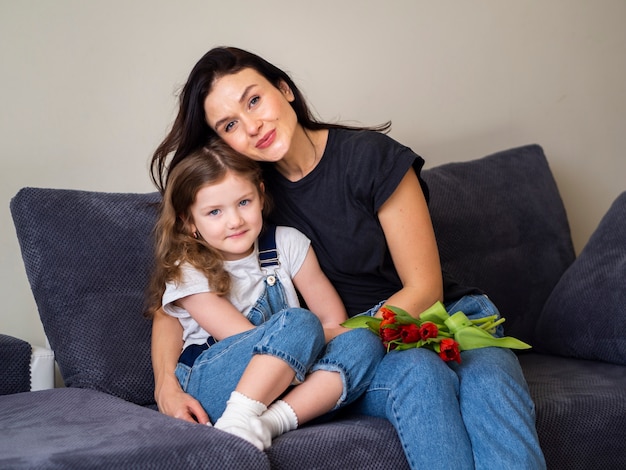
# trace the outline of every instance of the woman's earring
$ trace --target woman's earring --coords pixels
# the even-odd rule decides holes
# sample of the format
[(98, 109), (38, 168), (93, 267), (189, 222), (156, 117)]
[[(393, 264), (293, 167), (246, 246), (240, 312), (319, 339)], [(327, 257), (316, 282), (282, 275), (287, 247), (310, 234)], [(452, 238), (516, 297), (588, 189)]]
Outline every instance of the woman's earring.
[(199, 237), (199, 235), (197, 231), (194, 231), (192, 234), (192, 235), (194, 239), (198, 239)]

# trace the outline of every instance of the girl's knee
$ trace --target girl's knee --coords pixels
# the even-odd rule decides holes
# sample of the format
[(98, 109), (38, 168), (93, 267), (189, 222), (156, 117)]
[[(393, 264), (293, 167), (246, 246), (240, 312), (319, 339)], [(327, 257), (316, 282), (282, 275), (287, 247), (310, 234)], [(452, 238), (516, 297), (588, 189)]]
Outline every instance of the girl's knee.
[(378, 363), (385, 356), (385, 349), (379, 337), (367, 329), (357, 328), (345, 332), (337, 336), (330, 341), (326, 348), (327, 354), (335, 356), (341, 356), (342, 360), (349, 363), (353, 362), (373, 362)]
[(279, 312), (281, 326), (284, 328), (294, 329), (300, 332), (305, 331), (309, 334), (324, 337), (324, 330), (318, 317), (308, 310), (300, 308), (289, 308)]

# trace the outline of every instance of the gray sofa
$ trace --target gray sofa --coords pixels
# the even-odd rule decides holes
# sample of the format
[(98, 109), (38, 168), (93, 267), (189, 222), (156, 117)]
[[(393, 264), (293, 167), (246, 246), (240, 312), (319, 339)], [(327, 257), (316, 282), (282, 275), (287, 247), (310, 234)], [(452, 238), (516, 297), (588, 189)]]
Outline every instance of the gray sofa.
[[(396, 432), (386, 420), (351, 414), (349, 409), (330, 421), (311, 424), (277, 438), (266, 454), (237, 438), (214, 429), (169, 418), (155, 411), (150, 355), (150, 322), (142, 317), (143, 293), (150, 269), (151, 233), (159, 198), (157, 194), (118, 194), (56, 189), (23, 188), (11, 201), (11, 210), (26, 269), (39, 313), (66, 387), (33, 392), (8, 389), (0, 398), (0, 468), (78, 468), (361, 469), (408, 469)], [(533, 350), (519, 355), (537, 410), (537, 428), (549, 469), (626, 469), (626, 191), (615, 201), (579, 257), (575, 260), (566, 213), (542, 148), (534, 144), (466, 162), (442, 165), (423, 172), (430, 189), (430, 205), (444, 268), (460, 281), (482, 287), (502, 310), (507, 333), (533, 344)], [(6, 345), (16, 340), (0, 335), (0, 350), (7, 354)], [(3, 367), (2, 375), (16, 374), (15, 370)]]

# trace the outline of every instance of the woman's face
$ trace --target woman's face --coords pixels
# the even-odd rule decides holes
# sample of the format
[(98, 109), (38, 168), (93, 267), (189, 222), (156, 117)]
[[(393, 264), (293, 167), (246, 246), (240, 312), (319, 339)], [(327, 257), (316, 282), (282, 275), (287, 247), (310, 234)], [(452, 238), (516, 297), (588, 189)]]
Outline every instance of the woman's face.
[(297, 116), (290, 103), (294, 98), (292, 90), (282, 81), (278, 89), (254, 69), (246, 68), (234, 74), (226, 75), (216, 80), (204, 103), (205, 116), (208, 124), (220, 137), (236, 151), (256, 161), (275, 162), (280, 161), (290, 150), (294, 134), (298, 126)]

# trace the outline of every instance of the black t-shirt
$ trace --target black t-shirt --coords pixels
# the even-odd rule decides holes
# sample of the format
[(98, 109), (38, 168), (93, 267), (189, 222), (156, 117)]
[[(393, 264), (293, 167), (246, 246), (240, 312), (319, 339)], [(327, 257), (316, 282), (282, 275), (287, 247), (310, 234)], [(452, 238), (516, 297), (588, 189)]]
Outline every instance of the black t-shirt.
[[(331, 129), (323, 156), (313, 171), (300, 180), (292, 182), (283, 177), (272, 165), (264, 165), (264, 175), (267, 188), (273, 200), (274, 208), (269, 218), (275, 224), (295, 227), (309, 237), (323, 270), (338, 291), (350, 316), (363, 312), (401, 289), (402, 284), (394, 266), (377, 213), (380, 208), (395, 190), (411, 165), (419, 177), (424, 160), (410, 149), (382, 133), (362, 130)], [(420, 182), (428, 199), (428, 189), (420, 176)], [(448, 289), (449, 282), (444, 282), (444, 289)]]

